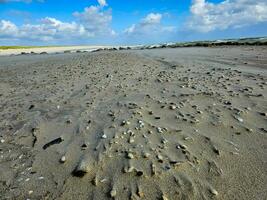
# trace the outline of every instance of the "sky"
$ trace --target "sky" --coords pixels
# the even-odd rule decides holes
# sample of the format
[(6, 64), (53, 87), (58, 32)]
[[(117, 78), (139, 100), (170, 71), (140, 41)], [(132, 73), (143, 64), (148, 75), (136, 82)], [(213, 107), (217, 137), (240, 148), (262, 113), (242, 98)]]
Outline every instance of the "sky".
[(201, 40), (209, 40), (248, 37), (256, 37), (267, 36), (267, 0), (0, 0), (0, 46), (3, 45), (124, 45), (147, 44), (190, 41)]

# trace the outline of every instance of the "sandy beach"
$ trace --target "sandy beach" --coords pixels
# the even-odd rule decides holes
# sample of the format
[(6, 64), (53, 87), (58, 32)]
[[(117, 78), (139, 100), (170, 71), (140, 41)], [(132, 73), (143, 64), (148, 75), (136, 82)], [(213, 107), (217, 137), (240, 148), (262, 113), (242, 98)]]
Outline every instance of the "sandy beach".
[(111, 47), (109, 46), (51, 46), (49, 47), (34, 47), (30, 48), (30, 47), (25, 48), (11, 49), (0, 49), (0, 56), (14, 55), (25, 54), (47, 54), (62, 53), (67, 52), (86, 51), (90, 51), (95, 50), (100, 48)]
[(201, 200), (213, 199), (224, 200), (267, 199), (267, 46), (224, 46), (210, 48), (198, 47), (137, 50), (107, 51), (38, 55), (0, 56), (0, 200), (40, 200), (46, 199), (67, 200), (76, 199), (87, 200), (124, 199)]

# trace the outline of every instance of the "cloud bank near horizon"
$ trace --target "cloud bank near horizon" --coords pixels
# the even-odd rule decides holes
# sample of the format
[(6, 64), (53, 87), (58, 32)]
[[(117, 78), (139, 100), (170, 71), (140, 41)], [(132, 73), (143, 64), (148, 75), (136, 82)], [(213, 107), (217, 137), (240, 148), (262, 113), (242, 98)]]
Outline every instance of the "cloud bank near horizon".
[[(122, 30), (117, 31), (112, 27), (113, 23), (113, 11), (106, 0), (97, 0), (97, 5), (91, 5), (85, 8), (81, 11), (76, 11), (72, 13), (73, 21), (63, 21), (51, 16), (38, 19), (37, 23), (25, 23), (18, 25), (10, 20), (0, 19), (0, 43), (10, 43), (14, 44), (33, 41), (40, 44), (59, 43), (61, 44), (71, 40), (76, 41), (82, 40), (86, 41), (104, 38), (114, 41), (120, 41), (120, 39), (126, 42), (134, 38), (138, 41), (138, 38), (149, 40), (154, 37), (155, 41), (162, 42), (159, 38), (166, 38), (166, 36), (171, 36), (168, 38), (175, 38), (175, 35), (181, 34), (185, 32), (207, 34), (211, 32), (220, 31), (231, 29), (237, 29), (267, 22), (267, 0), (225, 0), (218, 3), (214, 3), (204, 0), (193, 0), (189, 8), (189, 14), (182, 25), (170, 24), (163, 23), (166, 18), (166, 13), (154, 12), (149, 12), (142, 18)], [(32, 3), (32, 0), (0, 0), (0, 3), (19, 2), (28, 3)], [(44, 2), (43, 0), (39, 0), (35, 2)]]

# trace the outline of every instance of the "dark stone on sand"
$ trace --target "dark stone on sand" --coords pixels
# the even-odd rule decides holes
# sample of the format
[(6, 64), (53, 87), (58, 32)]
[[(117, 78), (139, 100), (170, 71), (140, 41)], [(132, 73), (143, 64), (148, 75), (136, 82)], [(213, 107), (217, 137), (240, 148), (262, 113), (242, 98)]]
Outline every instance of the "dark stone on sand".
[(142, 176), (143, 174), (143, 172), (141, 171), (137, 171), (136, 174), (138, 176)]
[(51, 146), (52, 145), (61, 143), (63, 140), (64, 142), (63, 138), (59, 137), (60, 138), (57, 138), (49, 142), (43, 146), (43, 148), (44, 150)]
[(34, 105), (30, 105), (29, 110), (33, 109), (35, 106)]

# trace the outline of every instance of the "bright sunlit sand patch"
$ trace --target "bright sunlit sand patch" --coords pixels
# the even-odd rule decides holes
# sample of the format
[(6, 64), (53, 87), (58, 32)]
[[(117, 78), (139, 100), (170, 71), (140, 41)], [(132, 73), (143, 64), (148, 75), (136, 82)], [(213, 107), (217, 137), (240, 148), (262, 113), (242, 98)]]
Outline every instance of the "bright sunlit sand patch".
[(28, 46), (3, 46), (1, 47), (0, 48), (0, 55), (17, 55), (23, 53), (39, 53), (37, 54), (44, 53), (56, 53), (69, 52), (84, 51), (90, 51), (95, 50), (100, 48), (111, 47), (109, 46), (49, 46), (41, 47), (43, 46), (37, 47), (39, 46), (34, 47)]

